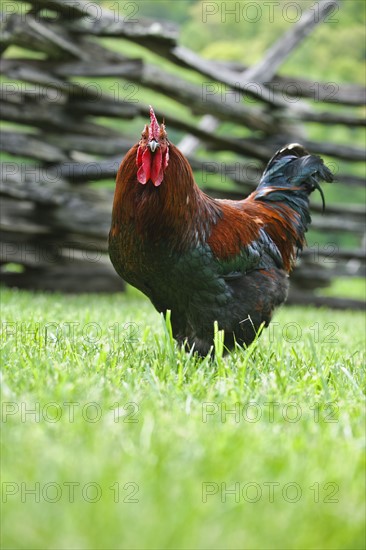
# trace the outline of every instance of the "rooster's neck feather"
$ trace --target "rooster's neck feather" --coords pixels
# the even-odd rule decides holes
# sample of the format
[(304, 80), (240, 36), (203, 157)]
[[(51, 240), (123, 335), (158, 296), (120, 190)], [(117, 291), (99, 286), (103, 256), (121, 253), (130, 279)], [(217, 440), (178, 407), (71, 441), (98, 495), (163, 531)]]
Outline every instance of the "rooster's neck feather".
[(220, 218), (221, 210), (215, 201), (203, 193), (196, 185), (190, 165), (183, 155), (174, 145), (170, 144), (170, 159), (161, 185), (157, 188), (150, 182), (144, 185), (140, 184), (137, 180), (137, 170), (136, 161), (137, 145), (130, 150), (122, 163), (117, 176), (117, 183), (112, 216), (112, 233), (117, 234), (122, 226), (129, 225), (134, 228), (141, 238), (153, 241), (166, 240), (174, 247), (182, 250), (191, 244), (192, 239), (196, 241), (206, 241), (212, 225)]

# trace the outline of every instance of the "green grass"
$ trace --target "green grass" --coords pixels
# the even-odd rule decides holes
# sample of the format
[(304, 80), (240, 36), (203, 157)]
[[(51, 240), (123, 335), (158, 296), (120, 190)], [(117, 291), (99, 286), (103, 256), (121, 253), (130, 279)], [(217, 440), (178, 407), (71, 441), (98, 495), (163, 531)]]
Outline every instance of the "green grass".
[(364, 316), (360, 313), (283, 307), (272, 325), (253, 346), (223, 358), (199, 360), (180, 351), (171, 339), (170, 331), (147, 301), (135, 292), (110, 296), (71, 296), (36, 294), (4, 290), (2, 294), (3, 331), (2, 336), (2, 548), (53, 549), (171, 549), (270, 549), (364, 549), (365, 414), (364, 403)]

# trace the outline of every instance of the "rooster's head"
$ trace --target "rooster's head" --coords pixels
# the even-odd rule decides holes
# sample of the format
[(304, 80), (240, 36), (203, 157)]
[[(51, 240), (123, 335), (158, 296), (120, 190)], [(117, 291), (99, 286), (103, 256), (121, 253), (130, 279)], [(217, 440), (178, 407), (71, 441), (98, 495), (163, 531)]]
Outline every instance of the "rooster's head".
[(165, 170), (168, 165), (169, 157), (169, 143), (167, 139), (167, 135), (164, 124), (159, 125), (152, 107), (150, 107), (150, 125), (145, 125), (140, 142), (138, 147), (136, 161), (138, 169), (137, 175), (137, 179), (141, 184), (145, 184), (150, 180), (156, 187), (160, 185), (163, 179)]

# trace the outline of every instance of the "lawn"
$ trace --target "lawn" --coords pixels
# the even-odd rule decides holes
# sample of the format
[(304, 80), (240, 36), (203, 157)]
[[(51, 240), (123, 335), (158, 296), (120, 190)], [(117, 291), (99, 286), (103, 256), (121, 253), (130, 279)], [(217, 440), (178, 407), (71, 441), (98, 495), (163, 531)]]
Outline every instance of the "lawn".
[(133, 291), (121, 295), (76, 296), (50, 295), (2, 290), (2, 548), (55, 549), (360, 549), (365, 547), (365, 456), (364, 347), (365, 321), (362, 313), (287, 307), (279, 311), (272, 325), (252, 347), (213, 360), (191, 357), (175, 347), (167, 327), (146, 299)]

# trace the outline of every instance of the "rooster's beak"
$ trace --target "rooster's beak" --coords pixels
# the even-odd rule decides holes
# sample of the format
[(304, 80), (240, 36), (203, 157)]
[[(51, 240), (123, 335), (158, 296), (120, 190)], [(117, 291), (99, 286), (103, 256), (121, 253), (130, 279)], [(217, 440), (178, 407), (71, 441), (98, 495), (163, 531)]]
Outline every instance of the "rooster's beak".
[(149, 141), (148, 145), (151, 151), (152, 152), (154, 153), (156, 149), (160, 146), (158, 142), (157, 141), (153, 139), (154, 140)]

